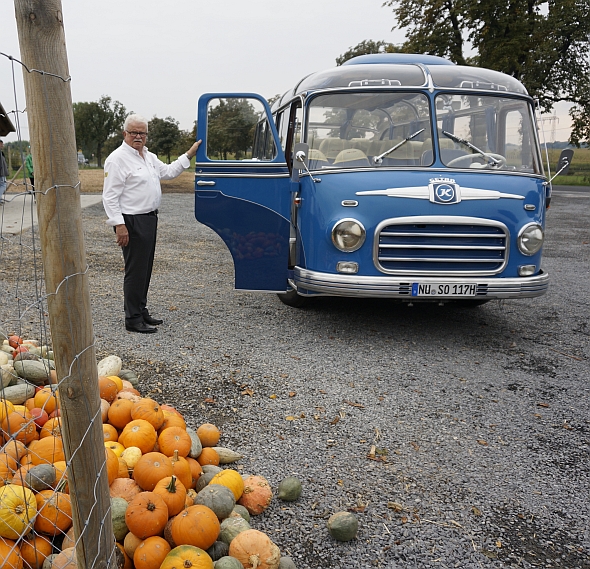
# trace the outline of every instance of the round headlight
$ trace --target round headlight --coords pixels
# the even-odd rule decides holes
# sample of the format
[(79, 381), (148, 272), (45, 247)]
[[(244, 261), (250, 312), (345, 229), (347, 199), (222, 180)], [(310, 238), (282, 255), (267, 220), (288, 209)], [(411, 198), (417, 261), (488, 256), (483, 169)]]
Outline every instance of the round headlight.
[(542, 227), (535, 223), (524, 226), (518, 235), (518, 247), (523, 254), (530, 256), (538, 252), (542, 247), (544, 239), (544, 235)]
[(344, 252), (352, 252), (358, 250), (364, 243), (366, 235), (365, 229), (361, 223), (352, 219), (345, 219), (338, 222), (332, 230), (332, 240), (335, 246), (340, 250)]

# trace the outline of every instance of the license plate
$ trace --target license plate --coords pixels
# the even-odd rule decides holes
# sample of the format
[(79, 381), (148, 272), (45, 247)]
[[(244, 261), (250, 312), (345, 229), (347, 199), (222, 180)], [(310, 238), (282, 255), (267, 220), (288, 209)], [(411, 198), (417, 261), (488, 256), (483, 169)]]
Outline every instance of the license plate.
[(472, 297), (476, 295), (477, 291), (477, 284), (438, 283), (434, 284), (418, 283), (412, 283), (412, 297), (434, 297), (438, 296), (451, 297)]

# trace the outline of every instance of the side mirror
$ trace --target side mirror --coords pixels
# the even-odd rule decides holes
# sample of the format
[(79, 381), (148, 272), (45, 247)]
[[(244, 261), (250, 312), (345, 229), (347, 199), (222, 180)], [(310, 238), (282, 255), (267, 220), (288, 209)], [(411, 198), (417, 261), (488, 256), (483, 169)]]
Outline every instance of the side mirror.
[(307, 165), (309, 150), (309, 145), (306, 143), (298, 143), (294, 145), (293, 156), (293, 169), (297, 169), (299, 171), (307, 171)]
[(574, 149), (564, 149), (561, 153), (556, 169), (556, 172), (560, 175), (567, 175), (574, 153)]

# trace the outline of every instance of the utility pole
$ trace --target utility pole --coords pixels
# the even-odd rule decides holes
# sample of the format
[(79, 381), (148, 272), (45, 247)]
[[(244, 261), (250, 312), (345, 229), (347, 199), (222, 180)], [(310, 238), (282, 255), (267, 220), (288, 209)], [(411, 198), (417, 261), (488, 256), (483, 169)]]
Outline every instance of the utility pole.
[(106, 470), (98, 382), (85, 249), (82, 226), (74, 125), (61, 0), (14, 0), (22, 63), (28, 67), (23, 72), (31, 147), (35, 165), (35, 189), (53, 349), (59, 384), (62, 438), (69, 466), (68, 481), (72, 500), (78, 569), (112, 569), (116, 567), (108, 485)]

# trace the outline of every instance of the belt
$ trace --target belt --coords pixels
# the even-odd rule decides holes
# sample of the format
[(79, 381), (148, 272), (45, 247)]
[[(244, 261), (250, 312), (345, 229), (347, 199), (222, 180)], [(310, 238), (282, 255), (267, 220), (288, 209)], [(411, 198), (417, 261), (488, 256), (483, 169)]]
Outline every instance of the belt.
[(149, 216), (157, 216), (159, 212), (160, 211), (156, 209), (156, 210), (150, 212), (139, 214), (125, 214), (125, 213), (122, 215), (134, 216), (138, 216), (142, 215)]

